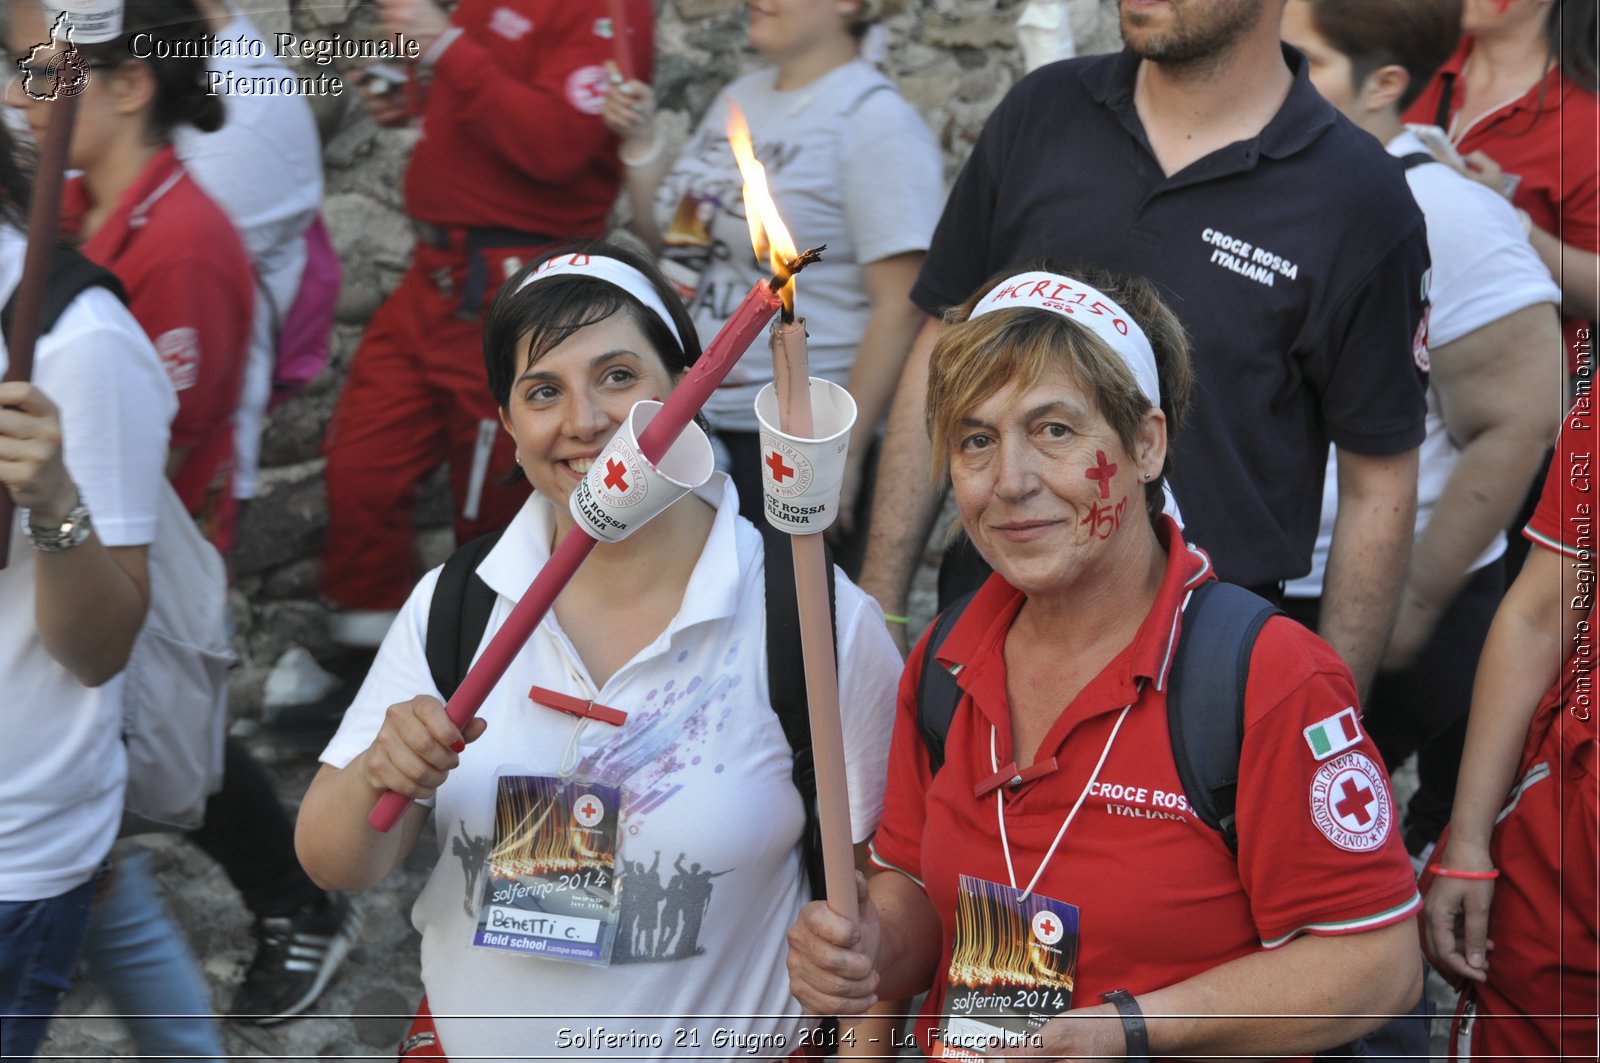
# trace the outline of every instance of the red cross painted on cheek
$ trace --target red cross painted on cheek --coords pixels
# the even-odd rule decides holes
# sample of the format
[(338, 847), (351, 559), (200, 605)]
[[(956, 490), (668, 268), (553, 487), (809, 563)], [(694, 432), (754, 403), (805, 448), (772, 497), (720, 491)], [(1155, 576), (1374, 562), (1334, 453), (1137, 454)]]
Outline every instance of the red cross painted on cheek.
[(1118, 466), (1114, 463), (1107, 463), (1104, 451), (1096, 450), (1096, 467), (1084, 470), (1086, 477), (1097, 482), (1101, 499), (1108, 499), (1111, 493), (1110, 486), (1111, 478), (1115, 476)]
[(607, 458), (607, 474), (603, 481), (605, 486), (617, 491), (628, 491), (628, 485), (623, 475), (626, 470), (625, 465), (613, 458)]
[(1340, 816), (1353, 818), (1358, 824), (1364, 826), (1373, 818), (1366, 810), (1376, 797), (1372, 790), (1358, 785), (1355, 780), (1346, 778), (1343, 782), (1341, 789), (1342, 798), (1335, 806), (1335, 810)]
[(769, 457), (765, 463), (769, 468), (776, 483), (782, 484), (785, 479), (794, 475), (794, 470), (786, 465), (778, 452), (774, 451)]

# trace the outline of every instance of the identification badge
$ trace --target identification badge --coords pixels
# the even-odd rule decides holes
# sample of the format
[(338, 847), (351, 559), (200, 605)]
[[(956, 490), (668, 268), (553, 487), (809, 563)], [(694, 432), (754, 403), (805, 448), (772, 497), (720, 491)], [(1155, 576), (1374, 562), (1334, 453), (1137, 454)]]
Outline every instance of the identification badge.
[(1078, 907), (1035, 893), (1024, 898), (1020, 890), (963, 874), (959, 879), (955, 929), (945, 1005), (940, 1025), (936, 1028), (931, 1058), (976, 1060), (991, 1049), (1022, 1046), (1043, 1048), (1039, 1031), (1048, 1020), (1070, 1009), (1078, 950)]
[(472, 946), (585, 964), (606, 965), (610, 962), (619, 915), (616, 875), (616, 855), (621, 792), (618, 788), (581, 780), (529, 775), (501, 775), (497, 781), (494, 844), (485, 866)]

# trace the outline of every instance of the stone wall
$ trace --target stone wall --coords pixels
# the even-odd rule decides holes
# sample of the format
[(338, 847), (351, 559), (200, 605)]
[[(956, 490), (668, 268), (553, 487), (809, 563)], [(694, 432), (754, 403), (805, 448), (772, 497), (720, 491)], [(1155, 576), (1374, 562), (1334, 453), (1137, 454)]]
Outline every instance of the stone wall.
[[(326, 172), (325, 216), (345, 269), (330, 367), (311, 387), (272, 414), (265, 433), (259, 495), (244, 514), (233, 562), (239, 667), (234, 671), (234, 712), (254, 716), (261, 708), (265, 678), (284, 652), (298, 645), (318, 655), (327, 652), (326, 611), (317, 599), (318, 561), (326, 518), (320, 446), (347, 364), (365, 324), (404, 271), (412, 241), (401, 207), (402, 177), (413, 133), (380, 129), (368, 120), (353, 90), (341, 96), (312, 99), (323, 141)], [(1024, 6), (1019, 0), (909, 0), (904, 11), (886, 20), (890, 48), (883, 66), (934, 130), (945, 153), (946, 177), (952, 179), (992, 109), (1015, 80), (1024, 65), (1014, 26)], [(742, 0), (657, 0), (657, 98), (669, 150), (680, 145), (723, 85), (761, 62), (746, 44)], [(372, 32), (373, 7), (358, 0), (304, 0), (291, 6), (245, 1), (243, 8), (266, 34), (293, 28), (302, 37)], [(1114, 5), (1108, 0), (1058, 0), (1080, 54), (1117, 46)], [(419, 558), (428, 564), (440, 561), (450, 548), (449, 498), (437, 476), (423, 491), (417, 514)]]

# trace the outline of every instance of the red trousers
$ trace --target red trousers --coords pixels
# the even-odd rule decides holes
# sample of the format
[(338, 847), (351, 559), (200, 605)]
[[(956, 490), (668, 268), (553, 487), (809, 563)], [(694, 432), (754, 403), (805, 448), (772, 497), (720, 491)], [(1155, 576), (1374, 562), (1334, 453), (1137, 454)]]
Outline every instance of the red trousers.
[[(459, 248), (443, 249), (420, 243), (399, 286), (376, 312), (356, 351), (325, 441), (329, 521), (324, 557), (323, 592), (344, 609), (387, 610), (401, 606), (417, 578), (412, 518), (419, 482), (442, 463), (449, 463), (458, 544), (507, 525), (531, 490), (519, 476), (510, 486), (505, 481), (514, 468), (514, 447), (488, 391), (482, 353), (483, 309), (470, 320), (458, 316), (459, 296), (467, 282), (467, 255)], [(499, 248), (485, 251), (490, 282), (483, 301), (485, 310), (506, 272), (536, 255), (533, 248)], [(481, 431), (494, 442), (478, 488), (476, 516), (466, 515)]]
[(1600, 1007), (1600, 764), (1600, 747), (1592, 708), (1586, 720), (1568, 710), (1573, 688), (1557, 686), (1545, 699), (1531, 725), (1517, 790), (1491, 836), (1491, 858), (1500, 871), (1491, 902), (1488, 935), (1493, 944), (1487, 982), (1464, 991), (1452, 1031), (1451, 1059), (1595, 1060), (1600, 1057), (1597, 1041), (1597, 1011)]

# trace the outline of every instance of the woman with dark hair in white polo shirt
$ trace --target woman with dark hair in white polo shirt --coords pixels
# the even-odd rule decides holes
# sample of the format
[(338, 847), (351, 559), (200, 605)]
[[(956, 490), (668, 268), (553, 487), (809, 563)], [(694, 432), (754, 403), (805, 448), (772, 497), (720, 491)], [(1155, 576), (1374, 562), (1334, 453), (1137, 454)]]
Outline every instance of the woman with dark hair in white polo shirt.
[[(440, 855), (412, 915), (422, 934), (422, 977), (437, 1028), (416, 1031), (443, 1055), (525, 1057), (582, 1054), (666, 1057), (716, 1052), (719, 1033), (785, 1056), (812, 1034), (782, 975), (783, 930), (809, 894), (801, 861), (802, 805), (793, 777), (794, 755), (769, 697), (763, 539), (741, 516), (726, 476), (717, 475), (621, 541), (597, 545), (471, 722), (460, 731), (447, 719), (427, 651), (438, 573), (424, 577), (392, 626), (301, 807), (297, 839), (307, 872), (327, 888), (358, 889), (377, 883), (417, 842), (430, 813), (419, 801), (388, 835), (373, 830), (366, 817), (383, 790), (432, 801)], [(484, 343), (489, 382), (533, 495), (474, 571), (495, 595), (485, 637), (497, 629), (573, 522), (568, 501), (637, 401), (666, 397), (701, 352), (682, 305), (651, 262), (621, 248), (602, 244), (547, 256), (507, 282), (489, 313)], [(839, 674), (855, 839), (863, 842), (876, 826), (899, 659), (873, 602), (836, 573)], [(581, 876), (582, 904), (541, 900), (561, 883), (521, 877), (540, 860), (570, 860), (567, 877)]]

